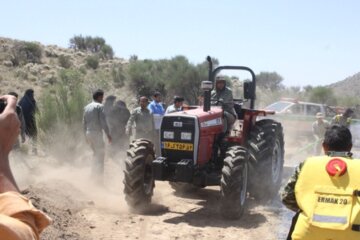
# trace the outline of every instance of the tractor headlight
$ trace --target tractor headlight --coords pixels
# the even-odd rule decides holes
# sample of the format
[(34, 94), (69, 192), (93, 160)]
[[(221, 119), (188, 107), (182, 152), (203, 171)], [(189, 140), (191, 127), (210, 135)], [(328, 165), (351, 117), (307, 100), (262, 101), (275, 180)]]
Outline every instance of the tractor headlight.
[(191, 140), (192, 136), (193, 135), (189, 132), (181, 132), (181, 140)]
[(174, 139), (174, 132), (170, 131), (164, 131), (163, 134), (163, 138), (166, 139)]

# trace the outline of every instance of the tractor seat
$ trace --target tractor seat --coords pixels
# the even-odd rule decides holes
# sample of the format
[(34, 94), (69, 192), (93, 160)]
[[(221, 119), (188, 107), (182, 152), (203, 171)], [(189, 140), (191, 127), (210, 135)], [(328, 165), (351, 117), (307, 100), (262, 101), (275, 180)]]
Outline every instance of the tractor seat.
[(234, 103), (234, 108), (237, 115), (238, 119), (242, 119), (244, 118), (244, 114), (245, 110), (242, 108), (242, 104)]

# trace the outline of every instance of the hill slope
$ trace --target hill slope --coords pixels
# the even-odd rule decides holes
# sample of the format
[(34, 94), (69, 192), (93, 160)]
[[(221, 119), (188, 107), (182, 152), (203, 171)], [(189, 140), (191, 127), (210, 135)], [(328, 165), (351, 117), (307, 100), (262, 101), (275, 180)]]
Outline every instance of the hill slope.
[(328, 85), (328, 87), (332, 88), (334, 91), (336, 95), (340, 96), (345, 94), (348, 96), (359, 96), (360, 94), (360, 72), (359, 72), (341, 81)]
[(16, 91), (21, 96), (24, 91), (28, 88), (34, 88), (36, 96), (40, 96), (42, 92), (56, 83), (59, 79), (59, 75), (61, 71), (72, 71), (77, 72), (81, 79), (85, 80), (89, 92), (95, 88), (102, 88), (109, 94), (120, 95), (125, 98), (129, 98), (122, 89), (124, 85), (118, 77), (118, 73), (127, 64), (126, 60), (120, 58), (106, 59), (99, 59), (99, 66), (95, 69), (91, 68), (87, 63), (87, 58), (95, 56), (94, 53), (79, 51), (63, 48), (53, 45), (46, 46), (36, 42), (27, 42), (0, 37), (0, 80), (1, 88), (0, 95), (12, 91)]

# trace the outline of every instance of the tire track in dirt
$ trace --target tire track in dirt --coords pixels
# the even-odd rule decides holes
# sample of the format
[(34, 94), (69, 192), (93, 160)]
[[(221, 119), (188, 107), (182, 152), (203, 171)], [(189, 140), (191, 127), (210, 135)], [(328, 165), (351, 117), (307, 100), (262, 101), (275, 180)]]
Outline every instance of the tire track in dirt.
[[(292, 213), (284, 208), (278, 199), (262, 205), (252, 199), (248, 199), (248, 206), (242, 218), (236, 221), (226, 220), (221, 217), (219, 210), (219, 187), (213, 187), (202, 189), (185, 196), (176, 195), (167, 182), (156, 182), (152, 206), (146, 213), (140, 214), (130, 212), (127, 206), (122, 192), (123, 188), (122, 179), (122, 164), (117, 161), (108, 160), (106, 164), (106, 176), (105, 187), (94, 186), (89, 176), (90, 171), (89, 167), (77, 167), (64, 165), (59, 167), (49, 166), (37, 170), (37, 175), (27, 178), (23, 175), (22, 185), (27, 187), (29, 195), (38, 207), (45, 210), (56, 222), (43, 233), (42, 239), (77, 239), (81, 240), (102, 239), (202, 239), (242, 239), (246, 240), (259, 239), (285, 239), (291, 219)], [(287, 179), (293, 168), (288, 167), (284, 172), (284, 179)]]

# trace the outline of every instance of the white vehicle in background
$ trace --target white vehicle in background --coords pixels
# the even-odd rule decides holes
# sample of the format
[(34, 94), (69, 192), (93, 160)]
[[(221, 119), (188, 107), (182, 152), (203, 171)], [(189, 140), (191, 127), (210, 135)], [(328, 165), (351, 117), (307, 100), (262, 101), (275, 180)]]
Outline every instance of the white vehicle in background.
[(316, 103), (299, 101), (295, 100), (287, 99), (285, 99), (274, 103), (270, 105), (264, 109), (274, 111), (278, 114), (285, 114), (302, 116), (306, 116), (315, 118), (316, 113), (321, 112), (326, 117), (332, 117), (336, 115), (337, 113), (336, 109), (332, 107), (330, 107), (324, 104), (320, 104)]
[[(311, 155), (312, 153), (315, 142), (312, 131), (312, 123), (317, 120), (315, 116), (317, 112), (321, 112), (325, 117), (325, 119), (330, 123), (332, 119), (335, 115), (343, 113), (347, 108), (342, 107), (334, 107), (316, 103), (299, 101), (292, 99), (283, 99), (267, 106), (264, 110), (274, 111), (276, 115), (269, 115), (265, 118), (271, 118), (281, 123), (283, 127), (285, 144), (291, 155), (298, 155), (306, 152)], [(352, 134), (353, 143), (353, 147), (352, 151), (355, 158), (360, 158), (360, 118), (358, 113), (352, 120), (350, 126), (350, 130)]]
[(319, 112), (323, 113), (325, 119), (330, 122), (333, 117), (337, 114), (336, 108), (327, 106), (328, 105), (309, 102), (298, 101), (293, 99), (283, 99), (265, 107), (265, 110), (275, 111), (275, 115), (269, 116), (282, 123), (284, 129), (285, 137), (289, 141), (296, 139), (296, 140), (305, 138), (311, 141), (312, 139), (312, 123), (316, 120), (315, 115)]

